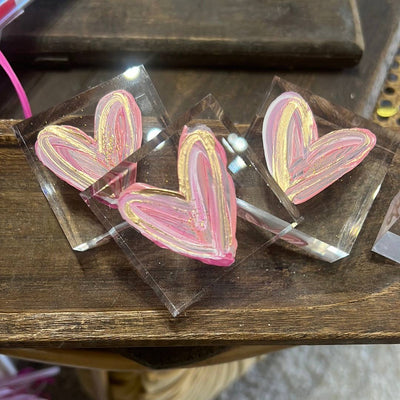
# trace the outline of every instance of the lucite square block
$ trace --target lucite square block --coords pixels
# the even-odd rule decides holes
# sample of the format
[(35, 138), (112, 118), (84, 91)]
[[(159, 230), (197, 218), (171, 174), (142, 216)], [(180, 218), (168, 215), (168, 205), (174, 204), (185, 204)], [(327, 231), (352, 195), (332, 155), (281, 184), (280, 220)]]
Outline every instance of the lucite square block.
[(335, 130), (354, 127), (368, 129), (376, 135), (377, 141), (375, 146), (359, 165), (310, 199), (296, 206), (304, 220), (300, 225), (281, 238), (303, 252), (329, 262), (333, 262), (349, 255), (366, 217), (382, 183), (397, 147), (398, 141), (395, 134), (343, 108), (332, 104), (326, 100), (302, 88), (275, 76), (269, 92), (251, 124), (246, 136), (249, 145), (253, 150), (258, 163), (265, 167), (266, 163), (263, 147), (262, 133), (264, 117), (272, 102), (284, 92), (297, 92), (307, 102), (312, 111), (318, 130), (319, 138)]
[[(250, 159), (251, 155), (247, 149), (247, 143), (227, 117), (213, 96), (208, 95), (180, 118), (109, 173), (81, 194), (90, 208), (114, 238), (144, 281), (149, 284), (174, 317), (202, 296), (216, 281), (239, 265), (244, 268), (252, 261), (252, 254), (274, 242), (277, 236), (296, 226), (299, 216), (297, 209), (289, 203), (287, 209), (270, 186), (275, 184), (254, 166)], [(181, 203), (188, 198), (176, 193), (187, 193), (187, 181), (179, 176), (182, 161), (186, 156), (184, 151), (179, 149), (178, 144), (185, 129), (202, 131), (200, 137), (205, 137), (205, 131), (212, 131), (216, 138), (204, 145), (212, 155), (212, 149), (222, 148), (226, 156), (226, 166), (224, 170), (233, 181), (237, 205), (236, 232), (237, 248), (234, 261), (231, 265), (204, 261), (188, 256), (192, 237), (185, 239), (184, 235), (189, 225), (198, 222), (197, 215), (203, 213), (203, 206), (209, 221), (216, 222), (215, 212), (223, 219), (225, 214), (217, 210), (225, 209), (220, 197), (214, 195), (219, 189), (214, 173), (214, 167), (207, 168), (204, 153), (193, 159), (206, 167), (199, 169), (199, 184), (191, 186), (192, 193), (200, 193), (200, 205), (194, 214), (177, 224), (175, 219), (169, 217), (187, 206)], [(151, 240), (140, 233), (123, 219), (118, 209), (106, 205), (102, 199), (114, 197), (119, 206), (126, 194), (115, 191), (117, 177), (123, 182), (129, 174), (129, 165), (137, 162), (137, 181), (142, 185), (150, 185), (151, 189), (146, 198), (141, 196), (140, 205), (146, 208), (144, 220), (151, 228), (163, 223), (167, 230), (176, 232), (176, 238), (171, 234), (165, 239), (164, 233), (159, 230), (154, 233)], [(205, 232), (204, 236), (218, 232), (213, 241), (223, 241), (226, 236), (226, 226), (218, 223)], [(159, 206), (152, 197), (159, 189), (163, 189), (163, 201), (180, 206)], [(174, 249), (161, 247), (154, 242), (166, 244), (174, 243)], [(255, 221), (269, 229), (260, 229), (253, 225)], [(187, 253), (179, 253), (183, 247)], [(125, 185), (116, 185), (123, 189)]]
[[(73, 187), (58, 177), (39, 160), (35, 150), (35, 145), (39, 132), (52, 125), (63, 126), (71, 126), (80, 130), (90, 137), (94, 137), (95, 115), (96, 107), (101, 99), (115, 91), (126, 91), (132, 95), (140, 111), (143, 143), (147, 142), (160, 132), (169, 122), (167, 113), (151, 80), (143, 66), (131, 67), (120, 75), (88, 90), (55, 107), (41, 113), (14, 126), (14, 130), (42, 189), (64, 233), (73, 249), (79, 251), (83, 251), (101, 244), (109, 240), (110, 236), (84, 203), (79, 195), (79, 190)], [(119, 123), (117, 114), (115, 129), (123, 129)]]
[(390, 259), (396, 262), (400, 263), (400, 191), (393, 199), (390, 204), (372, 249), (373, 251)]

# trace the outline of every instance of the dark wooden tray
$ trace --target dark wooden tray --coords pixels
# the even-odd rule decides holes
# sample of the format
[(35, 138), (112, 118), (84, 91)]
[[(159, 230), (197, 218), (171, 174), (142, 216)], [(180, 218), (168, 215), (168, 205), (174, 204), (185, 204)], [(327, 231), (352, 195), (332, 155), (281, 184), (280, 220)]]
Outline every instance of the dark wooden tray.
[(152, 64), (225, 66), (288, 67), (298, 66), (315, 68), (352, 66), (359, 62), (363, 52), (363, 41), (357, 7), (354, 0), (332, 0), (323, 4), (318, 0), (241, 0), (237, 1), (221, 0), (192, 1), (182, 0), (132, 0), (105, 1), (97, 0), (56, 2), (51, 0), (36, 0), (21, 17), (3, 31), (2, 45), (9, 57), (25, 62), (29, 60), (36, 63), (115, 64), (121, 65), (134, 62)]

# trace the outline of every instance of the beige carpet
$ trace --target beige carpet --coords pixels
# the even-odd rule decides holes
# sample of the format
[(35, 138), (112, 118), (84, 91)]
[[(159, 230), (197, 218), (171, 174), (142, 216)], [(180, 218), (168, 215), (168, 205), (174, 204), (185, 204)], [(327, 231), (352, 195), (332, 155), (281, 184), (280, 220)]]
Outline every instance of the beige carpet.
[(269, 355), (250, 370), (245, 376), (223, 392), (214, 400), (351, 400), (400, 400), (400, 345), (343, 345), (341, 346), (306, 346), (293, 348)]

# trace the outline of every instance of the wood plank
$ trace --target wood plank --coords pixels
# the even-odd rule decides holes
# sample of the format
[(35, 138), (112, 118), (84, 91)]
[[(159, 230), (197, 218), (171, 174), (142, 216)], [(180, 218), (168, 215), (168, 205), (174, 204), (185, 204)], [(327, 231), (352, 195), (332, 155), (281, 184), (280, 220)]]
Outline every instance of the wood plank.
[[(0, 290), (2, 297), (0, 304), (0, 342), (2, 346), (109, 347), (143, 345), (230, 345), (234, 343), (301, 343), (400, 342), (400, 320), (393, 310), (400, 305), (399, 272), (397, 265), (369, 251), (377, 233), (388, 201), (400, 185), (398, 160), (390, 172), (350, 257), (342, 262), (330, 265), (304, 258), (294, 253), (284, 254), (277, 246), (268, 250), (268, 263), (255, 264), (244, 270), (239, 269), (224, 280), (203, 300), (177, 319), (172, 319), (147, 286), (142, 284), (114, 243), (79, 256), (71, 251), (20, 149), (9, 142), (0, 146), (0, 223), (1, 229), (0, 252)], [(371, 0), (361, 0), (360, 10), (366, 34), (366, 52), (358, 68), (334, 72), (286, 72), (283, 76), (365, 116), (370, 115), (387, 69), (398, 44), (400, 3), (393, 1), (376, 2)], [(262, 98), (274, 72), (270, 71), (151, 69), (151, 75), (171, 115), (177, 115), (210, 90), (214, 93), (235, 122), (249, 122)], [(56, 71), (20, 71), (35, 112), (61, 101), (103, 79), (116, 74), (116, 70), (81, 69)], [(0, 115), (18, 117), (15, 111), (18, 106), (7, 83), (2, 79), (0, 86), (2, 97)]]
[[(11, 255), (1, 259), (1, 286), (3, 298), (1, 318), (0, 342), (2, 346), (28, 345), (33, 346), (99, 346), (168, 345), (209, 344), (261, 343), (266, 342), (276, 344), (384, 341), (400, 341), (400, 321), (392, 312), (393, 304), (400, 302), (399, 271), (392, 262), (370, 253), (368, 243), (372, 244), (388, 201), (399, 185), (400, 155), (396, 161), (351, 256), (341, 262), (331, 265), (305, 258), (294, 252), (286, 252), (284, 258), (280, 247), (276, 246), (265, 251), (263, 259), (237, 270), (219, 283), (210, 296), (174, 320), (160, 305), (150, 289), (134, 276), (131, 269), (116, 247), (111, 244), (81, 255), (73, 254), (43, 199), (35, 181), (29, 179), (30, 170), (23, 171), (24, 159), (20, 149), (13, 148), (20, 153), (6, 160), (6, 165), (11, 166), (2, 177), (2, 207), (1, 216), (10, 215), (8, 225), (3, 217), (2, 253)], [(13, 147), (2, 147), (2, 156), (8, 153)], [(28, 208), (23, 206), (28, 194), (31, 198)], [(23, 181), (22, 192), (14, 185)], [(4, 185), (5, 178), (11, 185)]]
[(232, 1), (226, 0), (213, 1), (159, 0), (136, 1), (122, 0), (110, 2), (98, 0), (79, 2), (67, 1), (37, 0), (26, 11), (24, 15), (4, 30), (2, 41), (5, 50), (12, 59), (19, 59), (25, 63), (29, 59), (35, 63), (58, 62), (72, 64), (108, 64), (136, 62), (167, 65), (248, 66), (266, 67), (284, 65), (288, 68), (296, 66), (318, 67), (327, 66), (335, 68), (353, 66), (359, 62), (363, 51), (363, 42), (358, 12), (355, 0), (331, 0), (321, 7), (319, 0), (269, 0), (265, 1), (249, 0)]

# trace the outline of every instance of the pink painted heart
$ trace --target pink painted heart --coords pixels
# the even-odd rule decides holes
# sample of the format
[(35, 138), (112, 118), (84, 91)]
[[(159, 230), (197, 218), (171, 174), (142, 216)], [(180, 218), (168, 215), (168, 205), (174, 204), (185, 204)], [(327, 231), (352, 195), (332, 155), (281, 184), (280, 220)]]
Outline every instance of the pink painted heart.
[(135, 183), (122, 192), (118, 200), (120, 213), (125, 220), (158, 246), (169, 249), (182, 255), (202, 261), (203, 263), (222, 266), (230, 266), (234, 261), (237, 245), (236, 236), (236, 219), (237, 213), (235, 191), (233, 181), (226, 168), (226, 155), (223, 148), (209, 128), (203, 125), (199, 125), (189, 132), (186, 126), (180, 138), (178, 154), (178, 169), (179, 191), (173, 191), (155, 187), (140, 183)]
[(295, 204), (303, 203), (319, 193), (361, 163), (376, 144), (376, 136), (368, 129), (354, 128), (337, 130), (320, 137), (311, 109), (305, 101), (299, 94), (292, 92), (285, 92), (274, 100), (269, 107), (264, 118), (262, 132), (264, 150), (267, 166), (271, 174), (289, 198)]
[[(64, 125), (49, 125), (39, 133), (35, 146), (35, 151), (37, 156), (43, 164), (60, 178), (80, 191), (84, 190), (98, 180), (107, 172), (117, 165), (141, 146), (142, 138), (142, 132), (141, 113), (132, 95), (124, 90), (118, 90), (110, 93), (101, 98), (96, 108), (94, 124), (94, 138), (88, 135), (76, 127)], [(132, 164), (130, 182), (136, 182), (136, 164)]]

